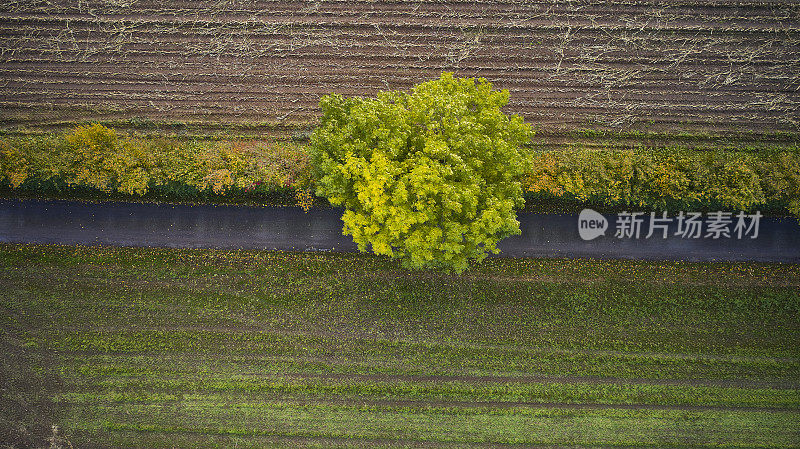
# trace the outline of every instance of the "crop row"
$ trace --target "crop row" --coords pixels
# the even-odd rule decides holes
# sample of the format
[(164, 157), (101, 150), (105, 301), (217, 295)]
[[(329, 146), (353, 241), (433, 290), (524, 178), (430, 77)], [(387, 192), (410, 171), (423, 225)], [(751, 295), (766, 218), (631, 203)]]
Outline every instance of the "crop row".
[(101, 403), (73, 409), (65, 425), (80, 435), (80, 441), (112, 441), (114, 446), (129, 445), (136, 447), (207, 447), (212, 441), (224, 447), (283, 447), (301, 444), (313, 447), (329, 447), (334, 444), (350, 447), (426, 447), (481, 447), (513, 444), (528, 446), (577, 444), (581, 447), (672, 447), (676, 446), (709, 447), (746, 444), (750, 447), (793, 447), (797, 430), (796, 413), (788, 413), (624, 411), (620, 412), (596, 411), (560, 412), (533, 410), (516, 413), (495, 413), (492, 409), (479, 413), (464, 413), (463, 409), (452, 410), (426, 407), (395, 410), (384, 407), (325, 405), (299, 405), (244, 402), (236, 404), (200, 400), (195, 403), (120, 404)]
[(397, 23), (430, 23), (441, 21), (462, 25), (485, 23), (492, 19), (495, 24), (520, 26), (545, 20), (567, 20), (577, 24), (618, 24), (633, 28), (645, 24), (661, 24), (680, 23), (690, 25), (714, 23), (778, 23), (791, 20), (797, 5), (779, 5), (752, 2), (748, 5), (742, 2), (734, 8), (707, 4), (668, 5), (605, 3), (583, 4), (527, 4), (523, 7), (503, 2), (492, 3), (490, 7), (468, 3), (419, 3), (410, 5), (394, 2), (354, 2), (350, 3), (320, 2), (313, 8), (304, 3), (282, 2), (271, 2), (263, 5), (251, 5), (247, 8), (211, 8), (201, 3), (188, 8), (165, 8), (160, 5), (154, 8), (140, 2), (133, 8), (119, 9), (107, 3), (102, 7), (88, 5), (81, 10), (64, 3), (46, 10), (27, 7), (9, 8), (12, 4), (0, 9), (7, 17), (22, 16), (52, 17), (57, 14), (79, 19), (89, 19), (100, 16), (117, 19), (174, 21), (223, 23), (232, 21), (258, 24), (268, 20), (359, 22), (367, 21)]
[[(307, 74), (294, 77), (279, 69), (273, 77), (255, 73), (236, 73), (236, 65), (230, 64), (218, 72), (192, 71), (193, 63), (168, 72), (165, 67), (154, 66), (145, 71), (134, 71), (126, 66), (107, 67), (108, 71), (99, 71), (86, 62), (69, 67), (64, 63), (55, 66), (45, 65), (45, 61), (26, 62), (26, 68), (13, 68), (2, 73), (9, 84), (26, 84), (33, 86), (71, 82), (88, 86), (140, 84), (147, 87), (157, 84), (164, 88), (177, 84), (196, 84), (202, 86), (248, 86), (261, 89), (268, 93), (268, 89), (291, 87), (300, 92), (316, 93), (345, 90), (354, 94), (386, 88), (386, 82), (409, 88), (414, 81), (413, 66), (399, 71), (399, 65), (386, 63), (356, 64), (346, 72), (338, 72), (332, 63), (321, 62), (318, 68), (319, 78)], [(579, 91), (586, 95), (595, 95), (606, 90), (631, 89), (641, 94), (664, 95), (674, 91), (676, 95), (689, 92), (709, 96), (724, 94), (786, 94), (792, 99), (793, 93), (784, 76), (777, 73), (746, 74), (739, 72), (737, 82), (710, 89), (698, 74), (682, 76), (665, 74), (657, 71), (620, 68), (592, 69), (580, 66), (565, 67), (561, 75), (549, 77), (547, 67), (531, 65), (518, 69), (529, 79), (507, 78), (510, 69), (481, 67), (475, 69), (485, 71), (487, 80), (511, 91), (513, 96), (533, 96), (545, 92)], [(396, 69), (398, 73), (385, 77), (370, 72)], [(19, 62), (8, 65), (18, 66)], [(432, 75), (435, 70), (428, 69)]]
[[(49, 49), (98, 50), (108, 49), (123, 53), (144, 49), (171, 51), (182, 50), (186, 54), (203, 54), (213, 50), (244, 56), (258, 56), (272, 53), (285, 54), (317, 46), (332, 46), (343, 52), (373, 47), (406, 51), (410, 54), (429, 52), (440, 45), (465, 49), (484, 54), (540, 56), (555, 51), (573, 58), (578, 57), (626, 56), (626, 52), (636, 51), (635, 58), (664, 58), (670, 62), (701, 56), (725, 59), (725, 51), (732, 51), (731, 58), (746, 56), (751, 61), (753, 56), (767, 62), (770, 56), (796, 53), (798, 29), (779, 33), (768, 31), (719, 31), (717, 35), (711, 30), (688, 32), (680, 30), (651, 30), (646, 34), (629, 35), (626, 30), (571, 29), (544, 27), (521, 32), (493, 31), (441, 30), (437, 28), (426, 30), (383, 30), (380, 35), (365, 28), (344, 29), (319, 27), (307, 29), (295, 28), (280, 30), (257, 31), (230, 29), (211, 31), (206, 28), (190, 29), (147, 29), (132, 25), (123, 33), (105, 29), (97, 30), (91, 23), (83, 27), (70, 24), (71, 28), (66, 35), (63, 28), (66, 24), (6, 24), (0, 26), (4, 53), (12, 53), (20, 49), (43, 50)], [(663, 38), (670, 38), (670, 42), (664, 43)]]
[[(800, 101), (790, 100), (786, 94), (766, 93), (751, 96), (718, 94), (702, 95), (707, 100), (703, 103), (695, 103), (690, 100), (699, 97), (688, 92), (679, 94), (671, 102), (664, 101), (651, 94), (629, 95), (624, 90), (616, 89), (588, 96), (579, 91), (550, 92), (546, 95), (537, 96), (534, 92), (508, 103), (525, 117), (533, 110), (557, 108), (562, 113), (574, 108), (609, 109), (613, 117), (613, 112), (648, 111), (654, 113), (701, 116), (706, 113), (723, 112), (734, 116), (750, 113), (767, 118), (783, 119), (787, 123), (795, 123), (796, 119), (785, 116), (800, 108)], [(178, 107), (183, 103), (193, 104), (200, 108), (222, 104), (240, 104), (240, 109), (259, 108), (272, 104), (316, 110), (319, 99), (326, 94), (319, 92), (298, 92), (294, 89), (285, 89), (284, 97), (267, 96), (259, 89), (249, 90), (215, 86), (207, 90), (198, 90), (187, 87), (161, 89), (156, 93), (147, 90), (147, 84), (120, 84), (105, 86), (94, 85), (87, 89), (81, 89), (75, 86), (53, 84), (32, 89), (28, 86), (18, 88), (13, 94), (0, 101), (11, 104), (18, 102), (23, 104), (43, 98), (50, 98), (46, 103), (79, 103), (91, 102), (97, 104), (126, 101), (128, 107), (137, 103), (162, 102)], [(363, 88), (364, 93), (370, 92), (369, 88)], [(356, 91), (350, 95), (359, 95)]]
[(142, 393), (172, 391), (254, 393), (292, 398), (312, 397), (323, 398), (338, 397), (352, 399), (371, 397), (392, 400), (486, 402), (523, 403), (519, 405), (551, 404), (575, 404), (630, 405), (671, 407), (742, 408), (769, 407), (799, 411), (798, 390), (757, 389), (681, 386), (654, 386), (630, 384), (609, 385), (583, 384), (578, 382), (562, 383), (515, 383), (431, 381), (397, 382), (374, 380), (359, 381), (351, 379), (327, 380), (313, 379), (291, 379), (257, 375), (236, 375), (226, 378), (209, 372), (201, 376), (159, 377), (142, 377), (130, 379), (109, 377), (91, 378), (82, 376), (78, 379), (66, 378), (75, 394), (62, 396), (67, 401), (81, 401), (83, 396), (92, 401), (99, 399), (90, 391), (101, 387), (104, 391)]
[[(331, 64), (322, 64), (314, 74), (294, 74), (289, 70), (277, 68), (272, 76), (261, 73), (241, 73), (232, 64), (218, 67), (216, 71), (202, 71), (193, 62), (169, 70), (166, 63), (154, 64), (146, 70), (136, 70), (121, 64), (50, 63), (42, 58), (25, 61), (10, 61), (0, 71), (0, 75), (9, 81), (24, 82), (35, 84), (72, 81), (89, 84), (96, 80), (98, 84), (155, 83), (166, 85), (176, 83), (187, 83), (231, 85), (294, 86), (313, 86), (317, 84), (344, 87), (351, 89), (385, 87), (387, 82), (392, 85), (409, 86), (417, 79), (409, 69), (423, 69), (416, 67), (406, 67), (406, 71), (401, 71), (385, 76), (373, 73), (377, 65), (367, 64), (357, 64), (344, 73), (340, 72)], [(573, 89), (591, 89), (604, 87), (598, 78), (602, 71), (595, 69), (596, 75), (587, 69), (580, 69), (588, 78), (568, 80), (564, 75), (576, 69), (558, 76), (547, 76), (548, 67), (530, 65), (515, 71), (520, 78), (501, 78), (510, 68), (477, 66), (473, 68), (482, 72), (487, 80), (507, 88), (512, 92), (522, 94), (533, 89), (546, 89), (554, 91)], [(605, 69), (626, 79), (626, 87), (640, 91), (699, 91), (696, 75), (669, 74), (662, 69), (652, 68), (631, 70), (622, 67)], [(716, 86), (715, 92), (749, 92), (756, 93), (769, 92), (792, 93), (788, 87), (755, 82), (776, 82), (785, 78), (779, 73), (751, 74), (752, 79), (742, 78), (734, 84)], [(436, 69), (428, 69), (431, 76), (435, 76)], [(706, 89), (706, 95), (715, 93)]]
[[(125, 105), (108, 102), (73, 102), (66, 100), (61, 102), (49, 101), (34, 104), (26, 102), (0, 101), (6, 115), (3, 125), (19, 130), (63, 128), (81, 124), (100, 121), (127, 122), (132, 117), (146, 121), (159, 122), (190, 123), (199, 130), (204, 130), (213, 135), (213, 130), (220, 124), (231, 127), (244, 126), (255, 123), (275, 123), (307, 127), (318, 119), (318, 107), (289, 102), (285, 103), (286, 107), (277, 106), (264, 108), (257, 105), (250, 106), (232, 102), (208, 103), (199, 105), (188, 103), (177, 106), (165, 100), (154, 100)], [(732, 114), (728, 112), (707, 113), (689, 118), (684, 115), (669, 116), (646, 109), (631, 107), (622, 112), (595, 107), (576, 106), (554, 112), (550, 107), (532, 108), (524, 112), (525, 119), (541, 126), (555, 129), (567, 127), (575, 129), (590, 126), (617, 127), (634, 123), (638, 120), (647, 120), (647, 124), (660, 128), (725, 131), (731, 128), (720, 128), (717, 124), (724, 122), (738, 130), (758, 129), (770, 132), (775, 129), (776, 119), (756, 112)], [(785, 119), (786, 114), (779, 114), (781, 122), (791, 128), (793, 121)]]
[[(106, 84), (99, 82), (79, 83), (71, 82), (53, 82), (33, 84), (26, 81), (7, 83), (15, 88), (14, 94), (7, 97), (6, 101), (21, 101), (45, 96), (67, 100), (84, 101), (93, 100), (100, 101), (127, 98), (130, 102), (168, 100), (176, 103), (202, 100), (201, 104), (212, 104), (218, 102), (245, 102), (256, 105), (291, 103), (317, 110), (317, 104), (323, 93), (309, 91), (301, 86), (292, 85), (270, 86), (236, 85), (222, 85), (210, 83), (176, 83), (168, 85), (154, 81), (143, 83), (120, 83)], [(550, 89), (544, 88), (533, 88), (516, 98), (511, 104), (518, 107), (590, 106), (597, 107), (620, 107), (625, 100), (635, 101), (638, 108), (665, 111), (718, 111), (759, 112), (784, 113), (800, 108), (800, 100), (787, 99), (786, 94), (774, 93), (749, 94), (732, 92), (703, 93), (690, 91), (675, 92), (673, 101), (669, 103), (657, 100), (652, 92), (621, 88), (609, 89), (601, 94), (587, 96), (581, 89), (571, 88)], [(289, 102), (285, 99), (265, 97), (265, 92), (274, 89), (298, 100)], [(142, 90), (148, 85), (161, 88), (158, 94)], [(697, 104), (691, 101), (701, 95), (706, 99), (705, 104)], [(363, 87), (361, 94), (366, 94), (376, 88)]]

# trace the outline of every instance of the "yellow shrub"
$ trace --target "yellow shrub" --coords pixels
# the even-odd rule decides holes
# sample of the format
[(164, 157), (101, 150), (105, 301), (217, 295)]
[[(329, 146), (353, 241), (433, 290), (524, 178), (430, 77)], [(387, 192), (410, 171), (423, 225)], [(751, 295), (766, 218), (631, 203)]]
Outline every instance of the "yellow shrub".
[(661, 208), (665, 208), (668, 204), (677, 202), (687, 204), (699, 201), (702, 193), (696, 189), (695, 182), (691, 174), (695, 168), (693, 159), (677, 153), (654, 152), (656, 153), (638, 153), (636, 163), (640, 196), (639, 204), (644, 206), (648, 205)]
[(212, 169), (203, 179), (202, 188), (211, 188), (215, 194), (223, 194), (227, 188), (234, 184), (233, 178), (229, 169)]
[(63, 174), (65, 181), (71, 185), (84, 185), (106, 191), (112, 191), (114, 182), (124, 163), (120, 158), (119, 154), (121, 144), (115, 131), (98, 124), (88, 126), (81, 126), (75, 129), (72, 134), (65, 136), (71, 151), (67, 156), (68, 164)]
[(304, 211), (308, 211), (311, 207), (313, 203), (313, 195), (310, 187), (303, 188), (297, 188), (295, 194), (296, 200), (299, 207), (303, 208)]
[[(729, 152), (705, 152), (637, 149), (639, 150), (592, 150), (579, 148), (569, 150), (535, 153), (533, 168), (523, 181), (526, 190), (537, 193), (546, 193), (556, 196), (568, 196), (581, 201), (597, 201), (612, 205), (633, 205), (642, 207), (665, 208), (671, 205), (692, 206), (720, 205), (731, 209), (746, 209), (763, 203), (766, 198), (761, 186), (762, 182), (756, 169), (757, 159), (752, 155)], [(773, 182), (781, 185), (780, 191), (792, 190), (791, 176), (786, 175), (791, 170), (789, 161), (798, 159), (775, 160), (765, 173), (785, 173)], [(796, 197), (781, 196), (781, 201), (790, 202)]]
[(727, 207), (735, 209), (747, 209), (757, 204), (763, 203), (765, 199), (757, 173), (753, 169), (753, 156), (729, 152), (725, 154), (715, 153), (710, 153), (700, 156), (696, 174), (697, 189), (701, 194), (701, 199), (708, 203), (717, 202)]
[(800, 152), (796, 151), (773, 152), (756, 160), (756, 168), (766, 200), (781, 203), (786, 203), (789, 211), (800, 217)]
[(0, 179), (4, 178), (8, 180), (12, 188), (17, 188), (28, 178), (30, 170), (29, 161), (24, 152), (15, 146), (13, 146), (3, 140), (0, 144)]
[(532, 169), (528, 174), (524, 176), (522, 183), (526, 190), (535, 193), (545, 193), (556, 196), (562, 196), (565, 192), (564, 186), (559, 182), (558, 178), (560, 171), (563, 166), (562, 160), (559, 156), (564, 153), (546, 152), (537, 152), (532, 157)]

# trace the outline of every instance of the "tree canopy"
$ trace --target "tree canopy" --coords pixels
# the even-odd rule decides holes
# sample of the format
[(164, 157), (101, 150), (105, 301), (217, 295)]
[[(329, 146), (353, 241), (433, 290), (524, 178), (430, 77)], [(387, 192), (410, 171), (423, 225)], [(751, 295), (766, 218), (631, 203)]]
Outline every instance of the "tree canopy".
[(409, 92), (380, 92), (376, 98), (346, 97), (335, 94), (321, 98), (322, 120), (311, 137), (311, 154), (317, 194), (328, 198), (331, 204), (345, 207), (343, 233), (352, 236), (360, 251), (366, 251), (368, 244), (374, 253), (398, 258), (406, 268), (442, 268), (461, 273), (471, 261), (482, 261), (490, 252), (497, 253), (496, 243), (506, 237), (520, 232), (515, 210), (524, 204), (520, 180), (527, 168), (527, 158), (522, 146), (534, 135), (532, 129), (518, 116), (505, 114), (500, 110), (509, 100), (508, 90), (496, 91), (486, 79), (458, 78), (445, 72), (440, 78), (417, 85)]

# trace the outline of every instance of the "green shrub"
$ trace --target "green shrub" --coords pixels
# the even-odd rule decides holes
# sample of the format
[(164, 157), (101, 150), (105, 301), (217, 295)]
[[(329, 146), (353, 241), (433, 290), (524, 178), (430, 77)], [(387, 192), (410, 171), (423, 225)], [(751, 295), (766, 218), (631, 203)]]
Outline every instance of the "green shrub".
[(460, 272), (467, 268), (470, 260), (480, 261), (490, 252), (497, 253), (496, 243), (503, 238), (520, 232), (514, 209), (524, 203), (519, 179), (526, 169), (521, 146), (530, 140), (533, 132), (518, 116), (507, 116), (499, 110), (508, 102), (508, 91), (497, 92), (485, 79), (458, 79), (446, 72), (440, 79), (419, 84), (410, 92), (382, 92), (374, 99), (325, 96), (320, 103), (323, 115), (319, 126), (311, 136), (311, 153), (318, 195), (326, 196), (331, 204), (344, 206), (344, 233), (352, 236), (362, 252), (369, 245), (374, 253), (397, 258), (408, 268), (439, 267)]
[(720, 152), (700, 153), (694, 177), (698, 186), (697, 191), (701, 192), (701, 204), (720, 204), (724, 207), (735, 209), (749, 209), (758, 204), (764, 203), (765, 199), (760, 183), (759, 178), (754, 169), (753, 158), (750, 153)]
[(729, 151), (697, 151), (682, 149), (652, 150), (648, 149), (628, 150), (609, 149), (593, 150), (579, 148), (570, 150), (537, 152), (532, 155), (532, 165), (523, 182), (526, 191), (536, 194), (600, 203), (610, 206), (634, 206), (653, 209), (702, 208), (718, 207), (733, 210), (747, 210), (769, 202), (790, 207), (800, 195), (799, 183), (800, 177), (800, 152), (786, 151), (763, 154)]
[(780, 204), (785, 204), (787, 209), (796, 216), (800, 217), (800, 152), (772, 152), (754, 160), (755, 170), (760, 179), (763, 192), (767, 200)]
[(111, 191), (118, 185), (119, 172), (125, 170), (126, 159), (124, 156), (126, 152), (122, 147), (125, 143), (119, 139), (115, 131), (98, 124), (88, 126), (81, 126), (75, 129), (73, 133), (65, 136), (70, 150), (61, 154), (62, 162), (62, 178), (70, 185), (78, 185), (92, 187), (104, 191)]
[(32, 170), (31, 163), (28, 156), (19, 148), (11, 143), (4, 141), (0, 141), (0, 177), (4, 178), (14, 188), (19, 187), (30, 175)]
[(293, 190), (298, 205), (307, 209), (312, 204), (308, 195), (310, 176), (309, 155), (303, 148), (291, 143), (234, 141), (229, 142), (183, 141), (172, 139), (139, 139), (120, 136), (114, 130), (98, 125), (78, 127), (70, 133), (60, 136), (10, 138), (0, 139), (0, 182), (12, 188), (22, 188), (41, 193), (50, 193), (61, 186), (76, 192), (94, 189), (102, 193), (142, 196), (150, 193), (184, 200), (226, 196), (230, 197), (246, 195), (259, 199), (250, 192), (271, 193), (282, 190)]

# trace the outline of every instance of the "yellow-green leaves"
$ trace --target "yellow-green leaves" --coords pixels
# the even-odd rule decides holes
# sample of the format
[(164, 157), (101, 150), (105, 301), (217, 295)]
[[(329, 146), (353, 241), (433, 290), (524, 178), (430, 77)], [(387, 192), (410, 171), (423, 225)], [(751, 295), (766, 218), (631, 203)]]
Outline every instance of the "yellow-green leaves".
[(5, 137), (0, 140), (0, 184), (17, 188), (26, 183), (63, 183), (70, 187), (91, 188), (106, 192), (143, 196), (155, 190), (175, 192), (181, 200), (196, 192), (212, 192), (218, 195), (254, 195), (255, 191), (266, 192), (286, 188), (294, 190), (297, 205), (308, 210), (313, 200), (310, 189), (311, 176), (309, 155), (305, 149), (291, 143), (247, 140), (209, 141), (151, 137), (145, 138), (124, 135), (99, 124), (78, 127), (63, 135), (20, 137)]
[(787, 204), (800, 193), (800, 177), (796, 176), (792, 182), (792, 173), (800, 173), (800, 153), (793, 151), (757, 154), (735, 151), (660, 150), (654, 149), (627, 150), (578, 148), (570, 150), (536, 152), (532, 158), (533, 163), (524, 181), (526, 191), (587, 201), (601, 202), (610, 205), (629, 205), (662, 209), (670, 207), (722, 207), (732, 210), (748, 209), (771, 201)]
[(7, 178), (12, 188), (17, 188), (28, 178), (31, 171), (31, 162), (25, 153), (17, 147), (6, 142), (0, 140), (0, 179)]
[(381, 92), (376, 99), (347, 98), (337, 95), (326, 96), (319, 102), (324, 116), (311, 138), (311, 156), (318, 194), (327, 197), (332, 204), (345, 206), (343, 233), (351, 236), (363, 252), (369, 247), (374, 253), (399, 258), (407, 268), (442, 268), (461, 273), (473, 261), (480, 261), (490, 252), (496, 252), (496, 243), (505, 236), (520, 232), (514, 209), (523, 203), (519, 180), (527, 166), (520, 148), (534, 133), (519, 117), (508, 117), (499, 110), (508, 102), (508, 91), (498, 92), (484, 79), (459, 79), (446, 72), (440, 79), (422, 83), (408, 92)]
[(116, 132), (99, 124), (88, 126), (81, 126), (75, 129), (73, 133), (65, 137), (72, 151), (67, 172), (72, 176), (67, 176), (66, 182), (71, 185), (87, 185), (101, 190), (110, 191), (115, 180), (116, 175), (125, 164), (120, 149), (124, 144), (117, 136)]

